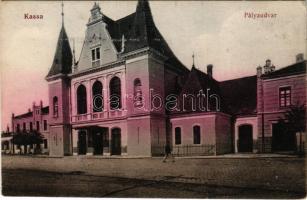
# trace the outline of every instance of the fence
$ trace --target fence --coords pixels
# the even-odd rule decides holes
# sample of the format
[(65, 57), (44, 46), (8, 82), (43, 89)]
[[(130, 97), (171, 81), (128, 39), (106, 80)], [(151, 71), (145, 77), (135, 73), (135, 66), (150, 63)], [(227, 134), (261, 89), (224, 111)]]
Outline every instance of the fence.
[[(178, 157), (181, 156), (201, 156), (214, 155), (215, 153), (215, 145), (179, 145), (177, 146), (173, 146), (172, 149), (172, 153), (173, 155)], [(165, 154), (164, 151), (164, 146), (153, 146), (152, 148), (152, 152), (153, 156), (161, 156)]]

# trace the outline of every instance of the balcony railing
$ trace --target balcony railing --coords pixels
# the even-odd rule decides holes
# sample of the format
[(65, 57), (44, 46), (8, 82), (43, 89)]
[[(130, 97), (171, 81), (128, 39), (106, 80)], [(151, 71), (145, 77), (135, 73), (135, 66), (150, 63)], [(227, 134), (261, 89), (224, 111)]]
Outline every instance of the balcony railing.
[(105, 112), (95, 112), (91, 114), (91, 119), (94, 119), (92, 120), (97, 119), (101, 119), (109, 117), (106, 115), (109, 113)]
[[(215, 153), (215, 145), (211, 144), (207, 144), (203, 145), (176, 145), (172, 147), (172, 154), (175, 156), (201, 156), (214, 155)], [(154, 156), (161, 156), (165, 154), (164, 147), (164, 145), (159, 145), (161, 146), (152, 146), (152, 152)]]
[(73, 116), (72, 117), (72, 122), (79, 122), (86, 121), (97, 120), (113, 118), (119, 117), (123, 117), (125, 114), (126, 113), (122, 110), (110, 110), (112, 111), (96, 112), (84, 114), (80, 114)]

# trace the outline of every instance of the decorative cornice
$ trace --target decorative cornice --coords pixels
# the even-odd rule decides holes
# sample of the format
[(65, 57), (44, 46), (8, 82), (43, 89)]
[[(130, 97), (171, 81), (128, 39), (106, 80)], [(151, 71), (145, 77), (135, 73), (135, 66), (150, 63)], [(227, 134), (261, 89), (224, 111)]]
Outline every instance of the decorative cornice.
[(68, 78), (68, 76), (66, 74), (61, 73), (54, 75), (50, 76), (46, 76), (45, 79), (45, 80), (49, 82), (62, 78)]
[(125, 64), (125, 60), (121, 60), (117, 61), (103, 65), (102, 65), (98, 67), (92, 68), (77, 72), (78, 73), (72, 73), (68, 75), (69, 77), (73, 78), (78, 77), (92, 73), (102, 71), (108, 69)]
[(138, 56), (147, 54), (149, 55), (153, 55), (157, 57), (158, 58), (162, 59), (163, 61), (167, 60), (167, 57), (154, 49), (149, 47), (144, 47), (146, 48), (139, 49), (135, 51), (127, 52), (129, 53), (120, 54), (119, 56), (124, 59), (126, 60), (137, 57)]

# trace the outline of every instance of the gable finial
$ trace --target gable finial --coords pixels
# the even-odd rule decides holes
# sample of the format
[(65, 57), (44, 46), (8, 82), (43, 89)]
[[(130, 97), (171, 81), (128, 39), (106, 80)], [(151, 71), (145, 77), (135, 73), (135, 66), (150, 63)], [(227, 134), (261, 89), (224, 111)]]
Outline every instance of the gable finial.
[(64, 24), (64, 5), (63, 0), (62, 1), (61, 5), (62, 9), (62, 13), (61, 11), (62, 19), (62, 27)]

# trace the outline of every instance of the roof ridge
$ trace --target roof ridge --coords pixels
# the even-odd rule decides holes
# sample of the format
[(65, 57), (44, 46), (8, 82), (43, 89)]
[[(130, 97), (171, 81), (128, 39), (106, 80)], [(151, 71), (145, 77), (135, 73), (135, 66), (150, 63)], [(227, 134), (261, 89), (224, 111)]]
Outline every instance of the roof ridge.
[(297, 64), (300, 64), (306, 62), (306, 60), (301, 60), (303, 61), (296, 62), (294, 63), (281, 68), (277, 69), (274, 71), (273, 72), (279, 71), (289, 67), (291, 67)]
[(255, 77), (258, 75), (249, 75), (251, 76), (246, 76), (232, 79), (224, 80), (223, 81), (219, 81), (219, 83), (222, 83), (230, 81), (234, 81), (242, 79)]

